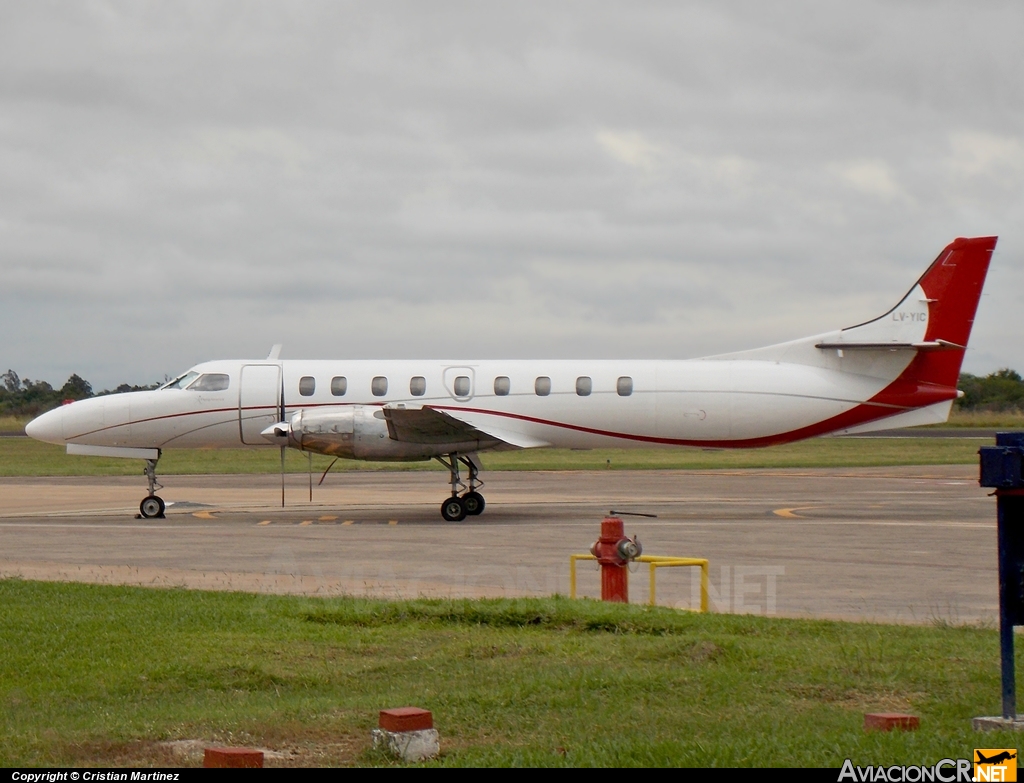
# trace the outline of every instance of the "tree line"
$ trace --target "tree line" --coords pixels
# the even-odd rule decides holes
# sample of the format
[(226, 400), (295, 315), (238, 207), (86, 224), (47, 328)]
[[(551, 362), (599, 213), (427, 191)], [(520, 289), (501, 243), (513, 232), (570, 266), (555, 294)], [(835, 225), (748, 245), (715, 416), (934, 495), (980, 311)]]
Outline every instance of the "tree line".
[(964, 392), (964, 396), (955, 402), (960, 410), (995, 412), (1024, 411), (1024, 379), (1014, 370), (1006, 368), (982, 377), (966, 373), (960, 373), (958, 388)]
[(14, 416), (18, 417), (35, 416), (69, 401), (126, 392), (156, 389), (162, 383), (156, 383), (149, 385), (132, 385), (125, 383), (115, 388), (94, 392), (92, 385), (77, 374), (72, 374), (62, 387), (56, 388), (46, 381), (40, 380), (22, 379), (13, 369), (8, 369), (0, 378), (0, 415)]
[[(126, 392), (156, 389), (160, 382), (149, 385), (132, 385), (124, 383), (113, 389), (94, 392), (91, 384), (76, 374), (72, 374), (61, 388), (55, 388), (46, 381), (23, 379), (10, 368), (0, 378), (0, 415), (34, 416), (60, 405), (66, 401)], [(954, 403), (959, 410), (995, 412), (1024, 411), (1024, 380), (1017, 371), (1006, 368), (982, 377), (966, 373), (960, 374), (958, 386), (965, 395)]]

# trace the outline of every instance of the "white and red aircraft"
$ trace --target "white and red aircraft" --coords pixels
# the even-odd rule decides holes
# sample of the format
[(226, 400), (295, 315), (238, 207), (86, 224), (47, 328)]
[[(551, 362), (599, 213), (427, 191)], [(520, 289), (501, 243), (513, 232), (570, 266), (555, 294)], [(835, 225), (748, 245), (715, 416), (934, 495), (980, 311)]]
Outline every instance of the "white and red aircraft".
[[(477, 453), (489, 450), (553, 447), (570, 448), (676, 446), (743, 448), (785, 443), (829, 433), (848, 433), (943, 422), (959, 394), (956, 384), (996, 237), (953, 240), (892, 310), (861, 325), (755, 350), (686, 361), (617, 360), (373, 361), (279, 361), (277, 347), (266, 360), (204, 362), (156, 390), (90, 398), (44, 413), (26, 426), (28, 436), (67, 447), (69, 453), (146, 459), (150, 493), (139, 506), (143, 517), (163, 516), (164, 503), (156, 494), (156, 465), (163, 448), (277, 446), (359, 460), (438, 460), (450, 470), (451, 492), (440, 512), (452, 522), (484, 511)], [(460, 479), (460, 463), (468, 470), (468, 485)]]

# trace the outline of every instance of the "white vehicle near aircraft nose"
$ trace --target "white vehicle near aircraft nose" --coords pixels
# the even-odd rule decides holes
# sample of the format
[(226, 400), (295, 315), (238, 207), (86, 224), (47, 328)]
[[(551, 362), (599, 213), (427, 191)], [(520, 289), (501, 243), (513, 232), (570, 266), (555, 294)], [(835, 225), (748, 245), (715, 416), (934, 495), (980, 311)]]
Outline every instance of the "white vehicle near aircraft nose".
[[(956, 384), (996, 238), (954, 239), (892, 310), (858, 326), (754, 350), (693, 360), (492, 360), (484, 361), (380, 360), (279, 360), (276, 349), (265, 361), (226, 360), (201, 363), (159, 389), (85, 399), (42, 414), (25, 428), (31, 438), (67, 446), (68, 453), (145, 458), (150, 491), (139, 508), (144, 517), (162, 516), (165, 504), (156, 494), (156, 463), (164, 449), (180, 447), (286, 447), (355, 460), (437, 460), (449, 469), (451, 490), (441, 509), (444, 519), (455, 521), (484, 511), (477, 455), (482, 451), (547, 447), (576, 448), (672, 446), (739, 448), (768, 446), (831, 433), (848, 433), (944, 422), (958, 393)], [(460, 466), (468, 470), (468, 483), (461, 481)]]

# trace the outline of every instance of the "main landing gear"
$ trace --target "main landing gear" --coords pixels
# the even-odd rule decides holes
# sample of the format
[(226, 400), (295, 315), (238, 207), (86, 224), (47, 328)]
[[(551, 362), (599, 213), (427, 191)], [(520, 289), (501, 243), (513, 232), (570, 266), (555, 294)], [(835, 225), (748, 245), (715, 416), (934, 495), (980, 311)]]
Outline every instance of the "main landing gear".
[(159, 489), (163, 489), (163, 485), (159, 484), (156, 478), (156, 466), (159, 458), (159, 454), (157, 459), (146, 460), (145, 474), (148, 480), (149, 495), (140, 503), (140, 518), (164, 518), (165, 504), (163, 500), (154, 493)]
[[(474, 516), (482, 513), (485, 506), (484, 498), (477, 490), (485, 484), (477, 477), (481, 466), (475, 454), (463, 455), (454, 453), (444, 456), (438, 456), (434, 458), (450, 471), (451, 495), (441, 506), (442, 517), (447, 521), (461, 521), (467, 516)], [(461, 481), (459, 464), (460, 462), (469, 469), (469, 485)], [(464, 491), (460, 498), (459, 493)]]

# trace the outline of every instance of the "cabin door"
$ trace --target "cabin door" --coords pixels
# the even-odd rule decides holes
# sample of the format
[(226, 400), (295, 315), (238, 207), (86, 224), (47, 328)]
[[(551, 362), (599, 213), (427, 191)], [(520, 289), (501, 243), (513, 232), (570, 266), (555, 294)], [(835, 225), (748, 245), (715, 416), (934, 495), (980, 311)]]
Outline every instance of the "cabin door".
[(268, 441), (261, 437), (261, 432), (281, 419), (281, 401), (282, 397), (281, 370), (278, 365), (244, 365), (242, 369), (239, 396), (239, 421), (241, 443), (252, 445), (270, 445)]

